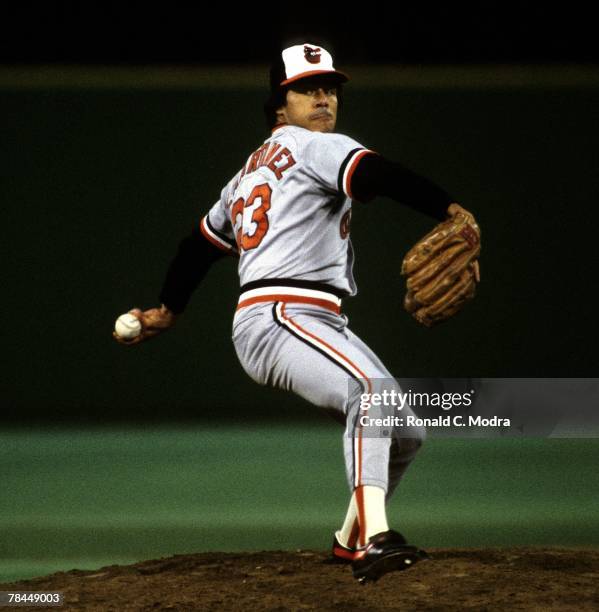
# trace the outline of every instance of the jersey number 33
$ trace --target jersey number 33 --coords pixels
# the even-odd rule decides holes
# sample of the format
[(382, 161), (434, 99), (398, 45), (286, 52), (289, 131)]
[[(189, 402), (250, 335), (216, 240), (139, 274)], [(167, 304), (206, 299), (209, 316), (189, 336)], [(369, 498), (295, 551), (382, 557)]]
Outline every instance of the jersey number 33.
[(247, 199), (239, 198), (231, 206), (231, 221), (238, 249), (248, 251), (259, 246), (269, 229), (269, 222), (267, 213), (271, 206), (271, 200), (272, 190), (268, 183), (255, 185)]

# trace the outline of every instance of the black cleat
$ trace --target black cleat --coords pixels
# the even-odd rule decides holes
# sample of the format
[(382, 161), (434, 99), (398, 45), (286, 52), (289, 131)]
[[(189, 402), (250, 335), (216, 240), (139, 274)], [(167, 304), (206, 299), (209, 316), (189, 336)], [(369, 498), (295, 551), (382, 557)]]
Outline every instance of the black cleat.
[(356, 549), (354, 548), (347, 547), (339, 543), (339, 542), (335, 534), (330, 556), (325, 559), (323, 563), (330, 564), (351, 564), (356, 554)]
[(367, 546), (363, 549), (357, 550), (352, 564), (353, 576), (362, 584), (369, 582), (375, 582), (384, 575), (390, 572), (408, 569), (419, 561), (429, 558), (426, 552), (408, 544), (401, 534), (392, 530), (388, 531), (379, 533), (371, 537)]

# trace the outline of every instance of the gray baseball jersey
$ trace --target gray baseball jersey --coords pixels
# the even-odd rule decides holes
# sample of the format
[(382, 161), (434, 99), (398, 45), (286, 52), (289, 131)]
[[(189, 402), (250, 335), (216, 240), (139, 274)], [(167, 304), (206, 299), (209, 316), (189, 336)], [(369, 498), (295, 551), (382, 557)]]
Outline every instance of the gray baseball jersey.
[(370, 152), (359, 143), (345, 135), (314, 132), (300, 127), (286, 125), (275, 130), (259, 149), (250, 156), (244, 166), (224, 188), (219, 199), (202, 221), (201, 227), (204, 235), (219, 247), (239, 253), (239, 273), (241, 286), (265, 279), (291, 279), (311, 281), (328, 285), (344, 295), (355, 295), (356, 287), (352, 273), (353, 252), (349, 234), (351, 211), (350, 177), (360, 158)]

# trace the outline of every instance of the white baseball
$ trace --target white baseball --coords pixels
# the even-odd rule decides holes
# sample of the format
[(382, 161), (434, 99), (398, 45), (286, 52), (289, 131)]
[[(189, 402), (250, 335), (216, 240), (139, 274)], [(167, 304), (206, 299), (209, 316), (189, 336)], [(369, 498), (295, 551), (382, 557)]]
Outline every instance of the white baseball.
[(141, 334), (142, 326), (140, 320), (132, 314), (127, 313), (118, 317), (115, 323), (115, 331), (118, 336), (124, 339), (131, 339), (136, 337)]

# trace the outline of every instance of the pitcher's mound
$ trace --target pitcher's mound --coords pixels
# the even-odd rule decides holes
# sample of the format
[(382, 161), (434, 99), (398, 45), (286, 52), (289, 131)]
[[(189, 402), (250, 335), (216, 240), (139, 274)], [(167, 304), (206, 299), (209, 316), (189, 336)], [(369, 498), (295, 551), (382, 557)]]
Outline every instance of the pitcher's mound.
[(353, 610), (543, 610), (599, 610), (599, 550), (581, 549), (518, 548), (513, 549), (429, 549), (431, 559), (417, 564), (409, 570), (387, 574), (374, 584), (361, 585), (353, 578), (349, 567), (323, 563), (326, 554), (312, 551), (243, 553), (206, 553), (174, 556), (127, 566), (108, 566), (95, 571), (72, 570), (30, 580), (0, 584), (0, 590), (59, 591), (64, 592), (65, 604), (62, 610), (106, 611), (205, 610), (242, 610), (246, 612), (261, 610), (334, 610), (339, 612)]

